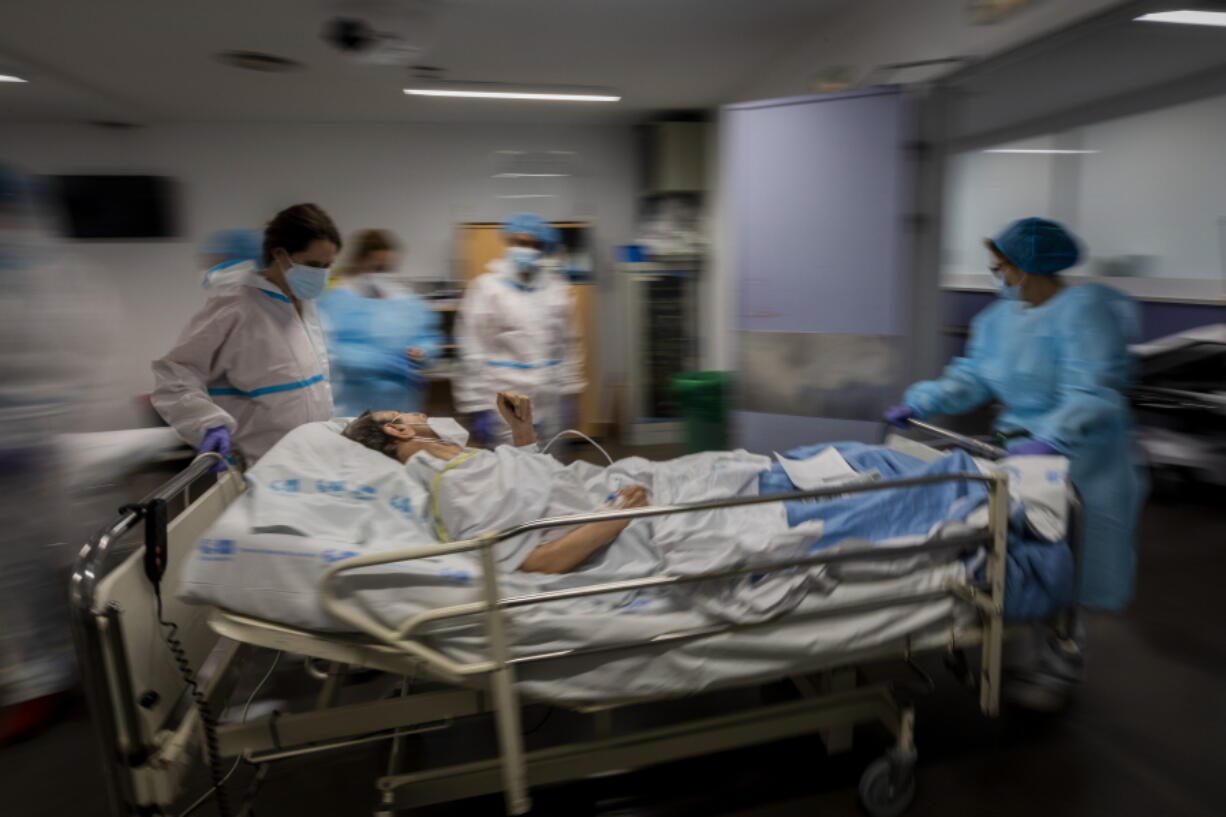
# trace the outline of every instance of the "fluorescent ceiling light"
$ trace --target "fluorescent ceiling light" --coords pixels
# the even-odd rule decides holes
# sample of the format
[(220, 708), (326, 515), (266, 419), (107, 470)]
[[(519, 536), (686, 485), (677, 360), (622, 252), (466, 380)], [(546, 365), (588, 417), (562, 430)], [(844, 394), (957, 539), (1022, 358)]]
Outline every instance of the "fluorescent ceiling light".
[(572, 175), (568, 173), (527, 173), (506, 172), (493, 174), (493, 178), (553, 178), (568, 177)]
[(1226, 27), (1226, 12), (1199, 11), (1193, 10), (1179, 10), (1146, 14), (1133, 19), (1137, 21)]
[(1074, 155), (1095, 154), (1100, 152), (1096, 150), (1051, 149), (987, 149), (982, 153), (995, 154), (1017, 154), (1040, 155)]
[(0, 82), (13, 83), (25, 83), (28, 81), (15, 75), (0, 74)]
[[(622, 97), (609, 93), (581, 93), (573, 91), (540, 91), (512, 90), (513, 86), (509, 86), (507, 91), (475, 90), (471, 88), (447, 87), (425, 88), (405, 88), (405, 93), (415, 97), (457, 97), (469, 99), (534, 99), (538, 102), (619, 102)], [(488, 83), (476, 83), (484, 86), (488, 88)]]

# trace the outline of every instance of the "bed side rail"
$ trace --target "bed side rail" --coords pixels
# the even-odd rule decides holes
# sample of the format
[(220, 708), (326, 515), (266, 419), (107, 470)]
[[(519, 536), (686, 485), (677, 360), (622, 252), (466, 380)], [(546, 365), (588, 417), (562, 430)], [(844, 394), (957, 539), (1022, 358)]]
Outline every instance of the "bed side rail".
[(1008, 450), (977, 439), (912, 418), (907, 421), (908, 426), (940, 438), (971, 453), (993, 460), (1003, 459), (1008, 456)]
[[(839, 549), (802, 558), (694, 574), (650, 576), (514, 597), (487, 594), (484, 600), (426, 610), (407, 619), (396, 629), (385, 625), (355, 603), (341, 597), (338, 579), (341, 575), (362, 568), (448, 554), (480, 551), (486, 573), (493, 570), (493, 547), (499, 543), (528, 532), (608, 521), (625, 520), (795, 500), (820, 499), (851, 494), (964, 481), (984, 483), (992, 495), (1007, 478), (977, 474), (945, 474), (840, 486), (778, 494), (567, 515), (540, 519), (466, 540), (415, 547), (347, 559), (336, 563), (320, 580), (320, 601), (328, 612), (365, 633), (413, 655), (454, 676), (490, 673), (497, 667), (493, 661), (463, 663), (452, 660), (421, 642), (421, 629), (429, 623), (531, 605), (609, 593), (693, 583), (789, 569), (855, 561), (881, 561), (939, 552), (956, 552), (993, 544), (990, 532), (953, 536), (904, 547)], [(892, 600), (882, 606), (907, 602)]]

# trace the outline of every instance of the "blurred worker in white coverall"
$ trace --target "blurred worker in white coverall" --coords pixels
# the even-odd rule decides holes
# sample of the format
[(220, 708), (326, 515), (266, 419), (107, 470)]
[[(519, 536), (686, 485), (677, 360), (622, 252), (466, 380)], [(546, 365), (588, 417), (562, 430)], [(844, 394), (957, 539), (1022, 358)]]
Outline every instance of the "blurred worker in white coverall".
[(88, 380), (87, 361), (77, 333), (89, 328), (94, 316), (84, 313), (70, 267), (43, 229), (36, 181), (20, 170), (0, 164), (0, 746), (29, 734), (56, 716), (76, 675), (67, 614), (67, 587), (55, 564), (63, 549), (53, 547), (61, 538), (66, 503), (59, 497), (65, 478), (54, 436), (74, 426), (70, 413), (81, 401)]
[(488, 263), (487, 272), (470, 281), (455, 324), (461, 364), (452, 385), (457, 412), (469, 415), (469, 424), (476, 440), (483, 443), (508, 442), (512, 431), (496, 410), (492, 395), (502, 391), (526, 395), (533, 403), (538, 432), (547, 440), (574, 420), (576, 397), (584, 388), (579, 330), (575, 321), (573, 300), (568, 281), (546, 257), (558, 244), (558, 231), (537, 215), (525, 213), (512, 216), (503, 228), (506, 245), (505, 256)]

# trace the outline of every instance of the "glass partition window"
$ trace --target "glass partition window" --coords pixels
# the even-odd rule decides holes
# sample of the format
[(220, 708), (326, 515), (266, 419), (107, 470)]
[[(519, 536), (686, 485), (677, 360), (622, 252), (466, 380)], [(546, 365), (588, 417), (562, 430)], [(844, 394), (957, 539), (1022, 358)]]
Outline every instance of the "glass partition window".
[(988, 286), (983, 240), (1016, 218), (1039, 214), (1065, 223), (1084, 241), (1087, 258), (1069, 274), (1115, 279), (1126, 289), (1157, 290), (1153, 285), (1128, 286), (1128, 279), (1157, 279), (1173, 286), (1177, 280), (1202, 282), (1181, 291), (1220, 296), (1226, 276), (1226, 95), (1024, 140), (949, 156), (946, 173), (942, 244), (942, 279), (947, 286)]

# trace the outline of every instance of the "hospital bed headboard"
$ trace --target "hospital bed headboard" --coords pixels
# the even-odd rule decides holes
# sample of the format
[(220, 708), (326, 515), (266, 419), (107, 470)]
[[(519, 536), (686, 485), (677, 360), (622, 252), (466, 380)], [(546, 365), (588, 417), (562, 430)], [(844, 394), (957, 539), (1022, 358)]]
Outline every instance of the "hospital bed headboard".
[[(143, 549), (138, 548), (99, 582), (95, 598), (97, 608), (117, 605), (122, 615), (123, 638), (127, 646), (127, 673), (138, 699), (138, 713), (147, 737), (153, 736), (166, 722), (185, 687), (180, 670), (166, 642), (164, 630), (158, 623), (152, 586), (143, 569)], [(188, 505), (192, 510), (208, 508), (204, 513), (182, 513), (167, 525), (169, 560), (161, 584), (163, 619), (177, 625), (176, 635), (192, 668), (198, 671), (213, 648), (218, 638), (207, 625), (208, 608), (184, 603), (176, 598), (183, 565), (193, 548), (205, 533), (206, 528), (243, 489), (243, 480), (233, 473), (225, 473), (219, 481)], [(220, 541), (211, 545), (220, 551), (228, 547)], [(179, 694), (166, 694), (177, 689)], [(157, 697), (147, 695), (151, 690)]]
[[(179, 660), (184, 661), (196, 675), (220, 639), (207, 625), (207, 608), (188, 605), (176, 599), (182, 566), (213, 520), (246, 488), (243, 478), (235, 471), (225, 473), (196, 497), (191, 492), (205, 479), (218, 458), (211, 456), (196, 459), (189, 467), (138, 504), (122, 509), (118, 518), (92, 538), (82, 549), (74, 566), (71, 595), (74, 631), (83, 679), (97, 723), (115, 813), (124, 813), (125, 805), (159, 800), (157, 792), (141, 791), (132, 770), (144, 763), (162, 730), (177, 728), (170, 720), (184, 711), (179, 705), (187, 687)], [(178, 657), (167, 642), (167, 629), (158, 624), (154, 588), (144, 569), (145, 547), (138, 547), (112, 568), (111, 549), (130, 532), (144, 527), (141, 508), (156, 500), (181, 509), (166, 522), (166, 561), (160, 584), (164, 620), (174, 623)], [(195, 736), (194, 722), (181, 730)], [(212, 545), (224, 549), (224, 542)]]

